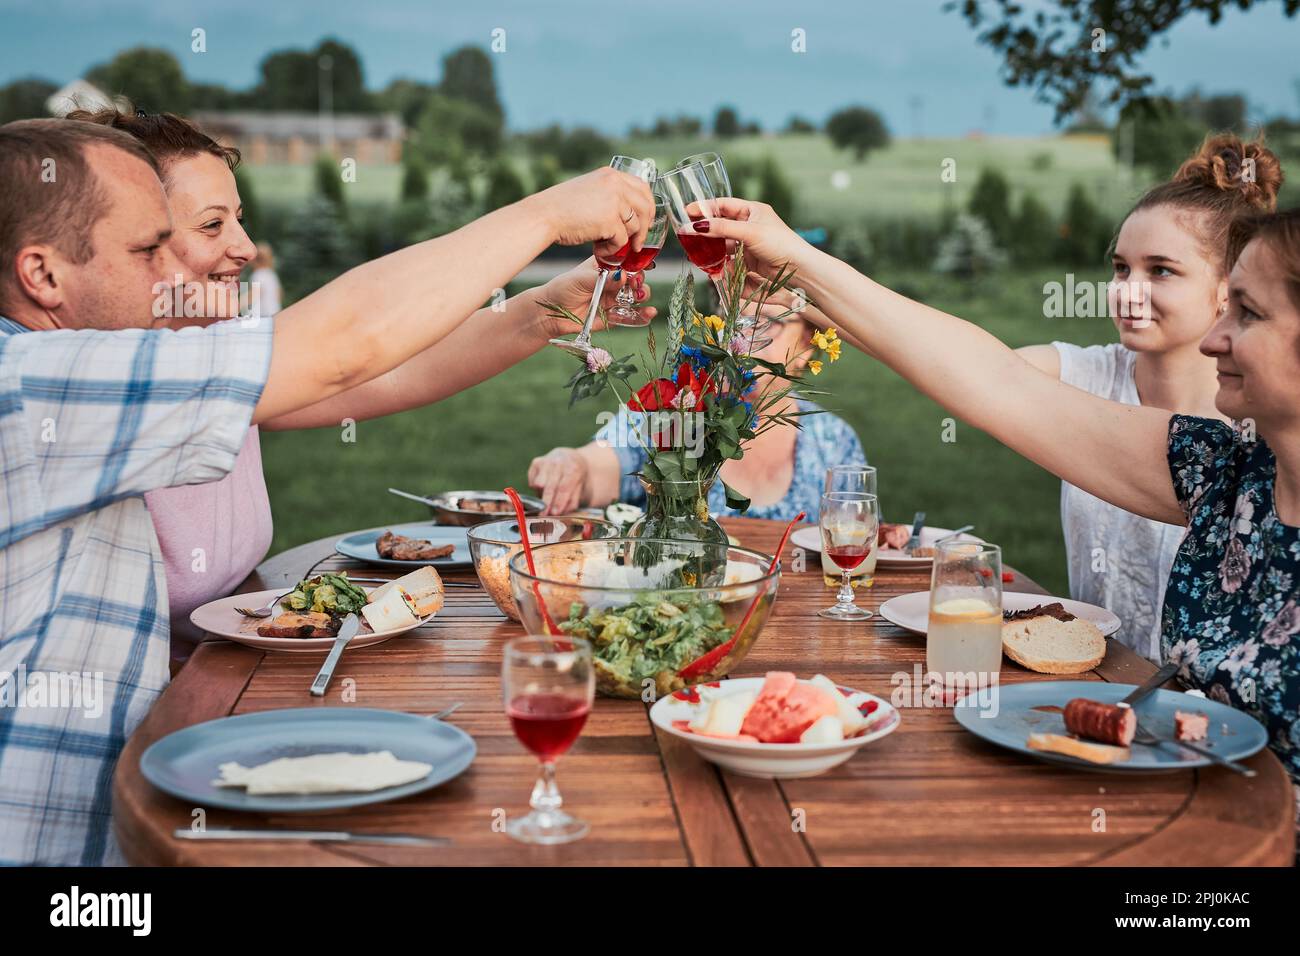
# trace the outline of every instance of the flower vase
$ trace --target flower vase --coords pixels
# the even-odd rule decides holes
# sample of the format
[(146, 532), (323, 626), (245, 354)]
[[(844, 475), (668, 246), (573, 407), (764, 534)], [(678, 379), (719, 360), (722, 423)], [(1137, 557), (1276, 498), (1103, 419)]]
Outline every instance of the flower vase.
[[(726, 556), (730, 538), (722, 527), (709, 513), (706, 500), (716, 477), (709, 477), (695, 481), (653, 481), (643, 478), (639, 479), (646, 493), (645, 515), (629, 529), (628, 537), (682, 541), (698, 541), (702, 545), (696, 557), (683, 570), (688, 579), (682, 582), (690, 586), (717, 586), (724, 582), (726, 571)], [(652, 562), (655, 556), (648, 551), (638, 553), (637, 562)]]

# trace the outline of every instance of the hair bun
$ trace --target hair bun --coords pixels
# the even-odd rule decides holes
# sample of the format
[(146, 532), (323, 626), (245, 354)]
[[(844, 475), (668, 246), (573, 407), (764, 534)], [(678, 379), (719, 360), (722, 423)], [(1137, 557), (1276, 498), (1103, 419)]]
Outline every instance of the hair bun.
[(1246, 144), (1235, 134), (1225, 133), (1208, 136), (1196, 154), (1185, 161), (1174, 175), (1172, 181), (1215, 191), (1236, 193), (1245, 206), (1260, 211), (1275, 210), (1279, 190), (1283, 180), (1281, 164), (1276, 155), (1258, 139)]

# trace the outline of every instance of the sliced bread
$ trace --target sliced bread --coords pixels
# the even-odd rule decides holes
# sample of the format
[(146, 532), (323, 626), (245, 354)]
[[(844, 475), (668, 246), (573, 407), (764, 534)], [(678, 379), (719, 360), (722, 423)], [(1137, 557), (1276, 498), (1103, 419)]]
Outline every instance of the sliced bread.
[(1054, 674), (1076, 674), (1091, 670), (1100, 664), (1106, 653), (1105, 638), (1094, 624), (1070, 614), (1058, 603), (1012, 614), (1003, 624), (1002, 635), (1004, 653), (1012, 660), (1033, 671)]
[(440, 575), (433, 566), (425, 566), (381, 586), (370, 593), (370, 602), (375, 603), (382, 600), (388, 592), (397, 586), (407, 592), (413, 600), (417, 616), (424, 617), (440, 610), (444, 603), (445, 591)]

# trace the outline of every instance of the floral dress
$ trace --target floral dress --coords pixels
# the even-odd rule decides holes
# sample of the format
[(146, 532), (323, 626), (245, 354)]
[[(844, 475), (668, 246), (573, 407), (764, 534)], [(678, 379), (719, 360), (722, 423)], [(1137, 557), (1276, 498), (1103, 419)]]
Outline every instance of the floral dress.
[(1248, 439), (1225, 423), (1175, 414), (1170, 424), (1168, 458), (1176, 494), (1188, 518), (1189, 529), (1173, 566), (1166, 591), (1161, 638), (1163, 656), (1179, 665), (1180, 682), (1201, 689), (1211, 698), (1251, 714), (1267, 728), (1270, 745), (1290, 775), (1300, 798), (1300, 528), (1281, 523), (1273, 498), (1276, 461), (1265, 442)]
[[(826, 470), (833, 465), (867, 462), (862, 445), (852, 427), (836, 415), (821, 411), (817, 405), (804, 399), (796, 399), (798, 411), (808, 413), (798, 419), (801, 425), (796, 435), (794, 454), (794, 470), (789, 490), (781, 500), (766, 506), (751, 506), (744, 514), (748, 517), (789, 521), (802, 510), (815, 522), (825, 487)], [(648, 454), (641, 442), (630, 440), (643, 416), (639, 413), (631, 412), (624, 406), (595, 436), (595, 440), (605, 443), (615, 451), (620, 465), (620, 501), (644, 506), (646, 493), (635, 475), (645, 464)], [(740, 514), (727, 506), (722, 481), (716, 481), (708, 494), (708, 508), (713, 515), (732, 516)]]

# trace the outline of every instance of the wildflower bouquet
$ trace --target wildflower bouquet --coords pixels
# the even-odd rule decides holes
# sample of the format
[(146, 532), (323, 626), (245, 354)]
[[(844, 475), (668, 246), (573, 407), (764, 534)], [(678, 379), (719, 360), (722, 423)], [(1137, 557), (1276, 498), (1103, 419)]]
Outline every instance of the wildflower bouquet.
[[(604, 349), (594, 348), (568, 382), (570, 405), (610, 389), (636, 417), (633, 439), (645, 449), (649, 457), (638, 476), (650, 484), (695, 483), (694, 512), (702, 521), (708, 517), (705, 495), (725, 460), (743, 458), (745, 445), (772, 427), (789, 424), (799, 427), (798, 417), (808, 413), (790, 409), (785, 400), (796, 387), (805, 397), (824, 393), (808, 387), (803, 376), (788, 367), (811, 352), (808, 369), (817, 376), (826, 362), (839, 359), (841, 343), (833, 329), (816, 333), (811, 350), (778, 361), (754, 354), (755, 328), (745, 328), (740, 317), (753, 314), (779, 323), (802, 309), (803, 301), (797, 295), (792, 306), (777, 308), (771, 299), (789, 287), (795, 273), (788, 267), (746, 292), (746, 271), (742, 246), (726, 276), (722, 314), (703, 315), (694, 309), (693, 277), (688, 269), (674, 284), (667, 315), (668, 340), (660, 345), (652, 330), (647, 333), (646, 353), (614, 358)], [(743, 512), (750, 501), (725, 484), (727, 506)], [(553, 314), (581, 324), (579, 317), (561, 307), (551, 306)]]

